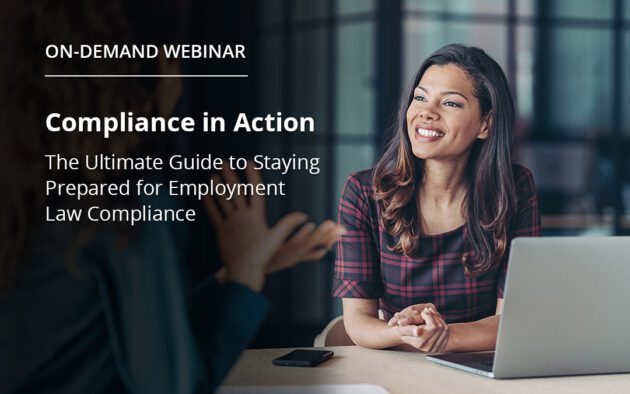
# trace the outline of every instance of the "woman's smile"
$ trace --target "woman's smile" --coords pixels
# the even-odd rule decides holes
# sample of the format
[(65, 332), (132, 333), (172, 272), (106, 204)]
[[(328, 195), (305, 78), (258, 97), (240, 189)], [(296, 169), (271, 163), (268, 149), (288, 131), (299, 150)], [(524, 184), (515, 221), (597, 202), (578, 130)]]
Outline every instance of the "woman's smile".
[(442, 66), (434, 65), (428, 68), (415, 88), (406, 114), (408, 127), (408, 134), (412, 144), (412, 150), (415, 156), (421, 159), (441, 160), (455, 158), (466, 160), (475, 140), (487, 138), (487, 128), (483, 121), (479, 105), (471, 79), (467, 72), (456, 65), (448, 64)]
[(414, 136), (417, 141), (422, 142), (434, 142), (439, 140), (445, 136), (445, 133), (440, 129), (435, 127), (418, 124), (414, 127), (416, 132)]

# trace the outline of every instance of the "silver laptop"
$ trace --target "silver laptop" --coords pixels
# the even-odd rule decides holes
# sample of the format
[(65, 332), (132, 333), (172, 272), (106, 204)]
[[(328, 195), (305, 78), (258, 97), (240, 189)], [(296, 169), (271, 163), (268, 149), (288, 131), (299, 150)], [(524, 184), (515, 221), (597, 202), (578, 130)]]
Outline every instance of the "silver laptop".
[(493, 378), (511, 378), (630, 372), (630, 237), (544, 237), (540, 238), (517, 238), (511, 244), (503, 310), (500, 322), (495, 352), (438, 354), (428, 355), (427, 360)]

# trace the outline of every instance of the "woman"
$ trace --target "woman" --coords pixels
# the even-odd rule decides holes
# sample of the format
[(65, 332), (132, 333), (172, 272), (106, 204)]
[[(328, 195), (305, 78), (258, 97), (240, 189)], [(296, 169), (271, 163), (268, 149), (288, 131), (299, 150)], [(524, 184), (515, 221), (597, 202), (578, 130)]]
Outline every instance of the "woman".
[[(535, 187), (531, 173), (523, 167), (511, 164), (510, 146), (514, 119), (514, 108), (506, 78), (499, 65), (481, 49), (459, 45), (448, 45), (434, 52), (421, 66), (402, 99), (392, 138), (375, 168), (352, 174), (346, 182), (339, 208), (339, 221), (347, 230), (338, 245), (333, 294), (343, 298), (344, 324), (349, 335), (356, 344), (373, 348), (387, 348), (404, 344), (426, 352), (478, 351), (494, 349), (499, 319), (501, 313), (509, 244), (515, 236), (539, 236), (539, 219)], [(379, 307), (384, 314), (385, 321), (378, 319)]]

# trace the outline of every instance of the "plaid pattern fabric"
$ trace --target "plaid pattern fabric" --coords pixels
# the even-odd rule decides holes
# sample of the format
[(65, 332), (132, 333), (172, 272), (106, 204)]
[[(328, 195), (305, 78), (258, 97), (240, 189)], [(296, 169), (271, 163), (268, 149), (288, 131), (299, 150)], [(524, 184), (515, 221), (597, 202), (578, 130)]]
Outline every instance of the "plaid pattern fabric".
[[(339, 221), (348, 231), (338, 241), (333, 283), (333, 297), (379, 299), (379, 307), (383, 310), (386, 321), (396, 313), (409, 305), (432, 302), (448, 323), (475, 321), (494, 314), (497, 298), (502, 298), (507, 268), (507, 252), (502, 264), (497, 269), (474, 278), (466, 277), (462, 262), (463, 252), (475, 254), (467, 240), (468, 232), (466, 225), (442, 234), (421, 237), (419, 255), (411, 258), (389, 250), (388, 245), (395, 245), (397, 240), (379, 226), (379, 212), (376, 203), (372, 197), (372, 170), (365, 170), (351, 175), (346, 182), (339, 206)], [(518, 200), (518, 214), (507, 240), (520, 236), (540, 236), (540, 220), (534, 180), (530, 171), (520, 165), (512, 165)]]

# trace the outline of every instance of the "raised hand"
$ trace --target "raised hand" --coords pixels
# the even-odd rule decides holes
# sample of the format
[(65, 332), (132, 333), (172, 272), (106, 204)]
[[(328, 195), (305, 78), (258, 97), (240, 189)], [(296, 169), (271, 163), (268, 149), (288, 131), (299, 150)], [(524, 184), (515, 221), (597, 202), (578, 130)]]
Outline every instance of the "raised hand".
[[(230, 201), (223, 197), (212, 198), (208, 196), (204, 200), (208, 212), (217, 232), (221, 257), (225, 268), (224, 275), (225, 279), (239, 282), (250, 287), (258, 292), (262, 287), (267, 270), (272, 257), (290, 234), (307, 219), (304, 213), (292, 213), (285, 216), (274, 226), (270, 228), (267, 222), (263, 196), (252, 196), (249, 200), (244, 196), (236, 195)], [(261, 175), (249, 165), (246, 170), (247, 181), (255, 186), (262, 183)], [(235, 172), (227, 168), (222, 171), (222, 175), (226, 183), (233, 185), (240, 182)], [(218, 175), (213, 175), (213, 179), (216, 183), (221, 181)]]
[(279, 271), (293, 266), (301, 262), (314, 261), (321, 259), (330, 249), (336, 241), (338, 236), (345, 232), (344, 228), (331, 220), (326, 220), (316, 228), (315, 224), (310, 222), (306, 224), (294, 235), (283, 244), (280, 247), (273, 256), (270, 263), (267, 267), (267, 273)]

